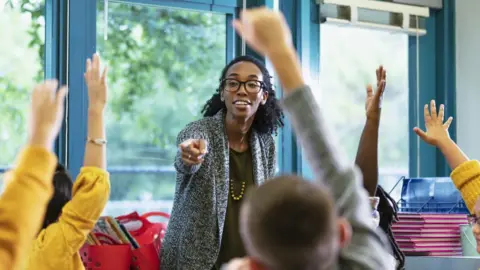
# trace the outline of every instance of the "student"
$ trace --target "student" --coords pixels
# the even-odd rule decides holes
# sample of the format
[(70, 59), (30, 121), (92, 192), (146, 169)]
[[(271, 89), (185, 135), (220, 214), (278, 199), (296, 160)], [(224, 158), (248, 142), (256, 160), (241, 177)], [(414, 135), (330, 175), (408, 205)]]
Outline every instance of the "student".
[(453, 120), (451, 116), (444, 123), (444, 106), (442, 103), (437, 113), (436, 102), (432, 100), (429, 107), (427, 103), (424, 107), (424, 113), (426, 132), (417, 127), (414, 128), (415, 133), (425, 142), (436, 147), (441, 151), (450, 167), (453, 170), (450, 176), (453, 182), (461, 193), (463, 198), (470, 213), (472, 213), (471, 222), (474, 225), (473, 230), (477, 244), (477, 251), (480, 252), (480, 228), (478, 218), (478, 214), (480, 214), (480, 203), (479, 199), (480, 191), (480, 164), (478, 160), (470, 160), (449, 136), (448, 128)]
[(64, 100), (67, 88), (63, 87), (55, 94), (58, 85), (58, 81), (50, 80), (36, 86), (32, 94), (30, 121), (28, 132), (28, 143), (19, 155), (15, 167), (8, 175), (8, 182), (0, 199), (0, 270), (20, 269), (24, 264), (28, 250), (40, 227), (45, 210), (52, 194), (52, 186), (51, 182), (57, 161), (56, 157), (52, 151), (54, 142), (60, 129), (64, 113)]
[(284, 88), (285, 96), (282, 107), (289, 116), (297, 137), (318, 181), (309, 182), (297, 176), (281, 176), (267, 182), (249, 193), (241, 208), (241, 233), (249, 258), (232, 262), (231, 269), (267, 269), (271, 270), (332, 269), (394, 269), (395, 265), (389, 254), (384, 235), (376, 231), (371, 221), (371, 214), (367, 192), (364, 190), (362, 180), (355, 168), (344, 162), (337, 154), (336, 145), (330, 141), (332, 137), (328, 136), (321, 111), (309, 87), (305, 85), (296, 53), (291, 42), (291, 35), (282, 14), (263, 8), (259, 8), (242, 12), (241, 19), (234, 22), (235, 28), (251, 47), (259, 53), (267, 56), (272, 63)]
[(104, 117), (104, 110), (107, 98), (106, 69), (100, 74), (100, 57), (95, 53), (93, 61), (87, 60), (85, 77), (88, 90), (89, 103), (88, 116), (88, 133), (84, 157), (84, 165), (72, 188), (72, 181), (61, 165), (58, 167), (54, 177), (55, 192), (46, 212), (42, 229), (33, 245), (29, 260), (27, 269), (35, 270), (58, 269), (71, 270), (84, 269), (78, 250), (83, 246), (87, 236), (94, 227), (108, 200), (110, 191), (109, 175), (106, 169), (106, 147)]
[(448, 128), (453, 120), (451, 116), (444, 123), (444, 105), (441, 103), (438, 113), (434, 99), (430, 103), (430, 111), (427, 103), (424, 107), (424, 113), (426, 132), (417, 127), (414, 128), (414, 132), (425, 142), (438, 148), (443, 154), (452, 170), (451, 177), (452, 181), (460, 191), (470, 213), (474, 213), (474, 206), (476, 201), (480, 194), (480, 165), (479, 161), (469, 159), (449, 136)]
[(381, 113), (382, 100), (386, 85), (386, 71), (383, 66), (380, 66), (376, 71), (376, 76), (377, 80), (376, 91), (374, 91), (372, 85), (367, 85), (366, 90), (366, 100), (365, 104), (366, 114), (366, 119), (359, 143), (355, 161), (363, 176), (363, 185), (371, 197), (375, 196), (378, 183), (378, 177), (379, 173), (378, 168), (378, 142)]
[(377, 90), (373, 92), (373, 86), (367, 85), (366, 114), (366, 121), (363, 129), (358, 148), (355, 163), (362, 173), (364, 187), (368, 192), (374, 218), (374, 225), (379, 226), (386, 234), (393, 252), (392, 254), (397, 261), (397, 269), (403, 269), (405, 261), (405, 257), (394, 237), (391, 228), (392, 224), (397, 220), (396, 214), (398, 209), (396, 203), (382, 187), (378, 185), (379, 172), (378, 167), (378, 147), (382, 100), (386, 85), (386, 70), (381, 66), (376, 70), (377, 84)]

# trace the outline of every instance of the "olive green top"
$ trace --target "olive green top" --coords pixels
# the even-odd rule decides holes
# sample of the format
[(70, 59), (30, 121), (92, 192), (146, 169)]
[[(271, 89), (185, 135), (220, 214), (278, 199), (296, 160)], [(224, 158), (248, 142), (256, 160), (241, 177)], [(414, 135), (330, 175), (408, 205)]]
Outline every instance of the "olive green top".
[(246, 193), (247, 189), (255, 185), (253, 174), (252, 155), (250, 148), (243, 152), (237, 152), (231, 149), (230, 148), (229, 171), (230, 179), (229, 194), (223, 236), (222, 238), (220, 251), (215, 268), (220, 269), (222, 265), (234, 258), (240, 257), (244, 257), (246, 254), (243, 243), (241, 239), (239, 230), (240, 212), (240, 207), (243, 200), (243, 197), (236, 201), (233, 197), (239, 198), (242, 193), (242, 185), (244, 185), (245, 189), (243, 193)]

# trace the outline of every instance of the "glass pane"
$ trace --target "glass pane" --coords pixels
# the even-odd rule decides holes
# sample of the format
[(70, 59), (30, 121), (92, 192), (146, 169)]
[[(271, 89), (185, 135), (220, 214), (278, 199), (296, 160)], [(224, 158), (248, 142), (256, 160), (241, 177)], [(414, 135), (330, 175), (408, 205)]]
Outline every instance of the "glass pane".
[(0, 174), (14, 162), (16, 155), (25, 142), (27, 134), (27, 115), (30, 98), (30, 92), (36, 81), (42, 80), (44, 76), (43, 69), (44, 42), (45, 34), (44, 1), (37, 0), (23, 1), (14, 1), (0, 0), (0, 26), (0, 35), (3, 39), (0, 43), (0, 151)]
[[(201, 110), (206, 100), (210, 98), (218, 85), (220, 73), (226, 62), (226, 16), (222, 14), (111, 2), (108, 6), (108, 28), (104, 24), (105, 19), (103, 1), (98, 1), (97, 28), (97, 43), (99, 52), (109, 67), (109, 81), (110, 89), (107, 113), (108, 165), (111, 176), (111, 199), (104, 214), (116, 216), (135, 210), (141, 213), (154, 210), (170, 212), (176, 182), (173, 162), (177, 150), (176, 137), (179, 132), (188, 123), (201, 117)], [(103, 37), (107, 30), (107, 40)]]
[(387, 70), (387, 86), (384, 94), (379, 141), (379, 157), (380, 183), (388, 192), (400, 177), (408, 174), (409, 149), (408, 136), (410, 131), (408, 125), (408, 37), (404, 34), (396, 34), (379, 31), (329, 25), (321, 25), (321, 61), (320, 74), (321, 90), (315, 93), (317, 98), (325, 112), (330, 126), (341, 144), (346, 155), (350, 161), (354, 162), (360, 137), (365, 121), (365, 99), (366, 93), (365, 86), (369, 83), (375, 84), (376, 80), (375, 69), (382, 64)]

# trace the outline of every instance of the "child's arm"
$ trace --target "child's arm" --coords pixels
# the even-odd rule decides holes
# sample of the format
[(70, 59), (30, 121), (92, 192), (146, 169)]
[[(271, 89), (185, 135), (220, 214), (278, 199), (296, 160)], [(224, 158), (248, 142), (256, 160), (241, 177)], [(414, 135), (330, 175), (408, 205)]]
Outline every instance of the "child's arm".
[(92, 62), (90, 59), (87, 60), (85, 78), (87, 84), (89, 104), (88, 113), (87, 140), (85, 148), (84, 161), (84, 167), (94, 167), (106, 170), (106, 138), (104, 120), (104, 111), (107, 99), (107, 84), (106, 80), (107, 72), (107, 67), (101, 73), (100, 58), (98, 54), (94, 54)]
[(320, 109), (316, 103), (314, 95), (308, 87), (300, 87), (284, 99), (284, 107), (290, 119), (296, 135), (308, 160), (316, 178), (329, 187), (334, 198), (340, 216), (345, 217), (350, 223), (352, 227), (352, 239), (350, 244), (341, 251), (341, 264), (352, 269), (394, 269), (391, 260), (387, 260), (389, 255), (384, 238), (377, 233), (372, 225), (372, 218), (367, 194), (363, 186), (361, 174), (346, 162), (342, 161), (337, 154), (336, 145), (330, 141), (334, 137), (328, 134)]
[(476, 201), (480, 194), (480, 163), (475, 160), (470, 160), (455, 143), (449, 136), (448, 129), (453, 119), (451, 116), (444, 124), (444, 104), (441, 105), (437, 115), (436, 103), (433, 99), (430, 104), (430, 111), (427, 104), (424, 108), (424, 115), (426, 128), (426, 132), (416, 127), (414, 130), (419, 137), (427, 143), (437, 147), (445, 157), (450, 167), (453, 171), (451, 174), (451, 178), (461, 193), (470, 213), (474, 213), (474, 206)]
[(267, 56), (273, 65), (278, 76), (284, 88), (285, 95), (284, 106), (291, 119), (293, 127), (313, 170), (315, 177), (330, 187), (340, 215), (346, 218), (350, 221), (353, 231), (352, 241), (349, 246), (341, 251), (341, 267), (345, 269), (394, 269), (393, 261), (388, 259), (389, 255), (386, 242), (375, 230), (371, 221), (370, 207), (367, 194), (363, 186), (361, 176), (351, 165), (339, 159), (331, 141), (332, 136), (327, 136), (320, 109), (310, 89), (305, 85), (297, 55), (291, 42), (291, 34), (284, 18), (281, 14), (263, 8), (259, 8), (242, 12), (240, 19), (234, 22), (235, 28), (248, 44), (258, 52)]
[[(96, 53), (91, 60), (87, 59), (85, 78), (88, 89), (89, 105), (88, 112), (87, 141), (85, 146), (84, 165), (74, 184), (72, 194), (72, 200), (63, 207), (61, 215), (58, 222), (51, 225), (38, 237), (35, 248), (42, 250), (42, 254), (59, 254), (59, 252), (67, 252), (71, 255), (75, 254), (80, 249), (102, 213), (109, 198), (110, 188), (109, 174), (106, 170), (106, 144), (104, 118), (104, 110), (107, 98), (106, 67), (103, 72), (100, 72), (100, 58)], [(54, 255), (51, 260), (55, 260)]]
[[(83, 245), (87, 236), (94, 227), (98, 219), (102, 213), (109, 197), (110, 189), (109, 175), (105, 170), (95, 167), (83, 167), (73, 186), (73, 195), (72, 200), (63, 207), (61, 215), (58, 222), (52, 224), (45, 229), (37, 239), (34, 250), (39, 253), (34, 252), (29, 265), (35, 266), (36, 255), (43, 257), (46, 253), (52, 255), (49, 259), (51, 265), (61, 265), (54, 262), (61, 257), (62, 259), (59, 263), (65, 260), (64, 254), (71, 256), (78, 252)], [(38, 258), (44, 260), (46, 258)]]
[(48, 202), (52, 195), (52, 180), (57, 161), (55, 156), (51, 151), (55, 139), (59, 131), (63, 117), (64, 99), (66, 92), (66, 88), (62, 88), (55, 97), (58, 83), (54, 81), (48, 81), (35, 87), (32, 96), (31, 112), (29, 130), (29, 141), (27, 147), (20, 154), (15, 167), (10, 173), (6, 188), (0, 198), (0, 269), (21, 269), (25, 262), (27, 254), (36, 235), (39, 231)]
[(381, 100), (385, 89), (386, 71), (381, 65), (376, 71), (377, 79), (377, 88), (374, 94), (371, 84), (367, 86), (366, 113), (366, 122), (362, 132), (356, 156), (355, 163), (359, 168), (363, 176), (363, 184), (370, 196), (375, 196), (375, 194), (378, 183), (379, 172), (378, 171), (378, 144), (379, 128), (381, 112)]
[(15, 169), (11, 172), (9, 182), (4, 192), (0, 198), (0, 263), (0, 269), (16, 269), (18, 263), (22, 263), (34, 237), (38, 233), (43, 216), (47, 205), (52, 195), (52, 185), (51, 183), (56, 164), (56, 156), (44, 147), (28, 146), (19, 154), (19, 160)]

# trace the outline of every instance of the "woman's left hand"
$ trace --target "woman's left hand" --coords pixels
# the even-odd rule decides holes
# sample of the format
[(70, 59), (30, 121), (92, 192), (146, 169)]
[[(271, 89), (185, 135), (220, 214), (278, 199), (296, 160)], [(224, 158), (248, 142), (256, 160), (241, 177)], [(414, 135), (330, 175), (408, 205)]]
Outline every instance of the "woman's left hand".
[(99, 56), (96, 52), (93, 56), (93, 59), (87, 59), (86, 64), (86, 71), (84, 75), (88, 90), (89, 108), (103, 110), (105, 107), (107, 100), (107, 88), (108, 88), (106, 80), (108, 68), (105, 67), (101, 72), (101, 61)]

